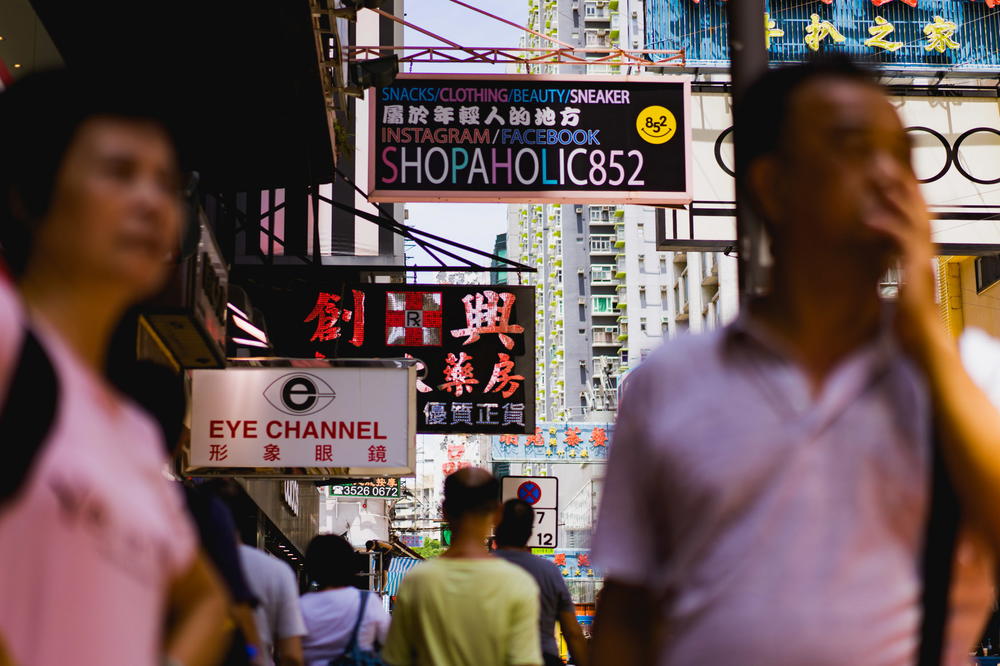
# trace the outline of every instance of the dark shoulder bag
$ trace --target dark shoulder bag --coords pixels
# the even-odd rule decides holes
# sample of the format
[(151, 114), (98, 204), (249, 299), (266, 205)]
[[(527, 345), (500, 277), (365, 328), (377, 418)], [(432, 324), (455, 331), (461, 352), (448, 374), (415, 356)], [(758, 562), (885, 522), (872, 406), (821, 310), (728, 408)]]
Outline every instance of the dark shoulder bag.
[(36, 336), (26, 328), (25, 335), (18, 356), (18, 361), (7, 388), (5, 401), (0, 408), (0, 448), (4, 453), (4, 464), (0, 466), (0, 508), (15, 497), (21, 489), (52, 427), (59, 399), (59, 386), (54, 367)]
[(945, 632), (949, 611), (949, 597), (951, 585), (953, 564), (960, 518), (960, 509), (957, 495), (944, 461), (940, 437), (935, 427), (933, 441), (931, 492), (922, 563), (923, 577), (921, 630), (917, 666), (941, 666), (943, 656)]
[(348, 643), (342, 656), (331, 661), (329, 666), (383, 666), (384, 663), (378, 655), (374, 652), (360, 649), (357, 639), (359, 630), (364, 617), (369, 593), (365, 590), (359, 590), (360, 598), (360, 605), (357, 617)]

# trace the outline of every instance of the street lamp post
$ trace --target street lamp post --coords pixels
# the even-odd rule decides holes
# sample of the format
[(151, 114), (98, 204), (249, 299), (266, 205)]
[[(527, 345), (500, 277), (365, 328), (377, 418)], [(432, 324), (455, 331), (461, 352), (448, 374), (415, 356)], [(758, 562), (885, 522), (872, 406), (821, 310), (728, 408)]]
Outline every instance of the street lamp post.
[[(740, 137), (745, 126), (740, 111), (740, 99), (747, 87), (767, 69), (768, 63), (764, 26), (765, 0), (734, 0), (727, 3), (729, 30), (732, 92), (734, 103), (734, 145), (737, 155), (740, 149)], [(736, 182), (737, 244), (739, 259), (739, 279), (741, 298), (741, 306), (745, 306), (749, 298), (758, 293), (765, 287), (766, 271), (764, 260), (766, 253), (766, 236), (760, 222), (742, 195), (742, 182)]]

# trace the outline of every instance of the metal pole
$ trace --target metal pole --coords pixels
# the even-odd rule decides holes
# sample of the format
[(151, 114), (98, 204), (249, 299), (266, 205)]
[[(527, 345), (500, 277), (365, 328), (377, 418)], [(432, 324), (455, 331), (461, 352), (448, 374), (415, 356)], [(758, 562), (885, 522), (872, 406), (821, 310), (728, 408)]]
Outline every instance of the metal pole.
[[(765, 43), (764, 19), (765, 9), (765, 0), (731, 0), (727, 5), (730, 47), (732, 94), (734, 102), (734, 146), (737, 153), (740, 149), (740, 138), (744, 127), (740, 112), (740, 98), (751, 83), (767, 69), (768, 59)], [(737, 243), (739, 258), (739, 280), (742, 306), (765, 285), (765, 271), (761, 261), (766, 240), (762, 227), (742, 195), (742, 183), (738, 181), (736, 187)]]

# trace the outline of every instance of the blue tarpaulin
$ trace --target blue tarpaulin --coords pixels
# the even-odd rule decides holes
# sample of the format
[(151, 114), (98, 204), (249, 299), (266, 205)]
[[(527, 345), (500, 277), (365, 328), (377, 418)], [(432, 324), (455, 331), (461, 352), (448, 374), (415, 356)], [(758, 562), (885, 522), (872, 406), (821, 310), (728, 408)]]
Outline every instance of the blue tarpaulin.
[(411, 568), (422, 561), (416, 558), (402, 557), (395, 557), (390, 561), (387, 576), (385, 594), (387, 596), (395, 596), (402, 581), (402, 580)]

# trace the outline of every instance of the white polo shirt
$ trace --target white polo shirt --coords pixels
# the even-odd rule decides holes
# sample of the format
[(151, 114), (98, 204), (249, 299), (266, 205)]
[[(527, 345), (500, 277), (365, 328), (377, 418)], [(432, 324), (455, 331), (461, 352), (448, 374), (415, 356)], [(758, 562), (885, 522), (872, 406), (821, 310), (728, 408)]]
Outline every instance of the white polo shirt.
[[(733, 663), (743, 666), (884, 666), (911, 666), (918, 641), (921, 583), (919, 568), (929, 494), (929, 403), (923, 380), (887, 334), (843, 361), (830, 376), (818, 397), (812, 397), (806, 376), (767, 335), (744, 320), (712, 333), (678, 338), (654, 353), (628, 378), (618, 416), (595, 538), (595, 559), (610, 579), (649, 587), (660, 598), (668, 637), (659, 655), (658, 666)], [(990, 602), (991, 562), (982, 546), (965, 533), (959, 546), (946, 664), (967, 664), (969, 651), (983, 627)]]

